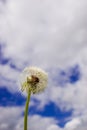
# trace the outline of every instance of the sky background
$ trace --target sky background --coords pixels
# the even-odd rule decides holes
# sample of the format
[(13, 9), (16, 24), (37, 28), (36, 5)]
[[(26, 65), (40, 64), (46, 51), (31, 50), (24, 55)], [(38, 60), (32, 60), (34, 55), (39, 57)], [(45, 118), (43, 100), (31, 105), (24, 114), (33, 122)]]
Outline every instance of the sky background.
[(0, 0), (0, 130), (23, 130), (23, 125), (24, 109), (26, 98), (26, 93), (21, 93), (21, 87), (19, 81), (21, 72), (25, 67), (30, 66), (36, 66), (41, 68), (45, 70), (48, 74), (48, 84), (47, 88), (44, 93), (33, 95), (31, 97), (29, 112), (29, 117), (28, 121), (29, 130), (87, 130), (87, 0)]

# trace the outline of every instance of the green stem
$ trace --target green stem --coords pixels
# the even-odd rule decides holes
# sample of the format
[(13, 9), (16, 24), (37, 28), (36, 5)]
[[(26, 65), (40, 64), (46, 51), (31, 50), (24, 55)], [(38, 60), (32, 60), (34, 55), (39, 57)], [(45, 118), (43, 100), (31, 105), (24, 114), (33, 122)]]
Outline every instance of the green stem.
[(31, 90), (29, 90), (28, 93), (26, 104), (25, 109), (24, 122), (24, 130), (27, 130), (27, 121), (28, 109), (30, 98), (31, 94)]

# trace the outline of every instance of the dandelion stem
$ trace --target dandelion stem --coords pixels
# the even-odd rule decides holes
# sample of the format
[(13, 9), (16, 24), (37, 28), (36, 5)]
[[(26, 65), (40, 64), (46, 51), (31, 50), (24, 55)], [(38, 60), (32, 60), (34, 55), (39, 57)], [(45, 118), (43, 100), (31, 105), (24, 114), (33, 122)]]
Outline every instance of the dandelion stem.
[(24, 130), (27, 130), (27, 121), (28, 111), (29, 101), (30, 103), (31, 90), (30, 91), (29, 89), (28, 94), (26, 102), (25, 109), (24, 122)]

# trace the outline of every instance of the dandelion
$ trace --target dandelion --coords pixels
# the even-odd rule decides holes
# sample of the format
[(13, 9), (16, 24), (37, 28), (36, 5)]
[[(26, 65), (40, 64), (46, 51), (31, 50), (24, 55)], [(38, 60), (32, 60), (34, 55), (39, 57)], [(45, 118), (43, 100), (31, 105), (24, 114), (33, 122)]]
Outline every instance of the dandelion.
[(47, 85), (48, 79), (47, 73), (41, 69), (36, 67), (28, 67), (24, 69), (21, 75), (21, 79), (20, 77), (21, 81), (20, 80), (21, 84), (21, 90), (24, 91), (25, 90), (26, 91), (28, 96), (27, 95), (27, 99), (25, 109), (24, 125), (24, 130), (27, 130), (27, 120), (28, 108), (31, 94), (34, 94), (44, 91), (44, 89), (45, 89)]

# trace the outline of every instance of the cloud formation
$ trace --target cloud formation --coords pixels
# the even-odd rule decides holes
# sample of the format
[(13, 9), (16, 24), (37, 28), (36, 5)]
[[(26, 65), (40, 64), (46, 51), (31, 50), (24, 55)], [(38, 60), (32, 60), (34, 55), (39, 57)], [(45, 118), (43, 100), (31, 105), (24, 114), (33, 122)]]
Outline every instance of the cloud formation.
[(22, 0), (22, 1), (18, 0), (14, 1), (15, 0), (8, 0), (6, 4), (2, 4), (1, 6), (0, 17), (0, 38), (2, 42), (6, 44), (6, 46), (4, 49), (4, 55), (5, 57), (9, 57), (13, 59), (16, 65), (20, 65), (26, 62), (45, 67), (51, 67), (55, 66), (57, 67), (66, 66), (75, 62), (79, 62), (77, 60), (81, 55), (80, 60), (82, 59), (85, 52), (87, 38), (86, 37), (86, 4), (87, 4), (86, 0), (79, 0), (75, 1), (70, 0), (64, 1), (46, 1), (46, 0), (43, 2), (38, 0), (37, 3), (35, 0), (31, 1), (26, 0), (26, 1)]
[[(22, 107), (0, 107), (0, 111), (2, 111), (0, 117), (0, 130), (7, 130), (11, 129), (13, 130), (17, 129), (15, 130), (19, 130), (23, 129), (23, 120), (22, 113), (24, 108)], [(44, 117), (44, 118), (39, 115), (32, 115), (34, 116), (29, 116), (29, 121), (28, 125), (29, 123), (29, 128), (30, 130), (34, 129), (35, 130), (39, 129), (40, 130), (45, 130), (43, 129), (49, 130), (49, 126), (51, 128), (58, 128), (57, 123), (56, 125), (57, 121), (55, 119), (51, 118)]]

